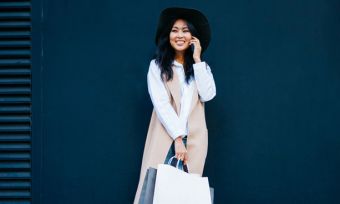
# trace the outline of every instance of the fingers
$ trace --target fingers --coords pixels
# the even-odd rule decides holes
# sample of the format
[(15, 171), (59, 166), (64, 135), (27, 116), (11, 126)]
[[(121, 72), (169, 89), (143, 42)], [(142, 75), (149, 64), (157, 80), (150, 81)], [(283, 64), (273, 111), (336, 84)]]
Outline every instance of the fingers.
[(197, 40), (190, 40), (190, 44), (200, 45), (199, 41)]
[(176, 156), (177, 159), (183, 161), (184, 161), (187, 156), (186, 157), (187, 153), (177, 153)]
[(179, 160), (184, 161), (185, 158), (187, 154), (187, 151), (185, 149), (182, 151), (178, 151), (176, 154), (176, 158)]
[(175, 157), (179, 160), (183, 161), (185, 159), (187, 152), (187, 150), (182, 140), (180, 139), (178, 140), (176, 140), (175, 143)]
[(189, 41), (192, 43), (196, 43), (200, 44), (200, 43), (199, 39), (193, 36), (192, 35), (192, 39)]
[(193, 37), (190, 41), (190, 45), (194, 44), (195, 48), (196, 55), (200, 55), (201, 47), (199, 39), (195, 37)]
[(183, 161), (184, 165), (186, 165), (188, 161), (188, 154), (185, 154), (184, 156), (184, 160)]
[(199, 41), (199, 39), (197, 37), (193, 36), (192, 35), (192, 40), (196, 40)]

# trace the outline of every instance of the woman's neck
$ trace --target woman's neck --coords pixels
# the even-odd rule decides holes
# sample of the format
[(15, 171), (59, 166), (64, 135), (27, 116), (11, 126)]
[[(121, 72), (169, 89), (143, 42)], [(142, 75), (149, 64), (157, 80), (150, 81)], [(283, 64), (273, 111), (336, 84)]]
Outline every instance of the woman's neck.
[(176, 61), (182, 64), (184, 64), (184, 54), (182, 53), (176, 53), (175, 58)]

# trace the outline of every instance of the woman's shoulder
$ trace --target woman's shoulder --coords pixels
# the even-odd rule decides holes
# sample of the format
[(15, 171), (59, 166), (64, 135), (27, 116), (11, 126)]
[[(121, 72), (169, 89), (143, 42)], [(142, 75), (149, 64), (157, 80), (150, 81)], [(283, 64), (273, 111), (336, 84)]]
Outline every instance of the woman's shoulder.
[(156, 59), (152, 59), (150, 62), (149, 67), (149, 71), (157, 72), (160, 71), (158, 64), (157, 65)]
[(150, 66), (157, 66), (156, 59), (152, 59), (150, 62)]

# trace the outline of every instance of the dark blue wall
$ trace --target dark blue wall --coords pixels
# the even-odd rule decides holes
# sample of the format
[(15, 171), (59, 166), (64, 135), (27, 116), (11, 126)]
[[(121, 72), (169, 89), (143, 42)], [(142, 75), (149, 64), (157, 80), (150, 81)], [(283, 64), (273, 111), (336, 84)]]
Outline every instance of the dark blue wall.
[(35, 15), (42, 15), (42, 67), (35, 67), (36, 83), (40, 80), (41, 87), (35, 87), (36, 93), (41, 91), (40, 132), (33, 136), (41, 139), (41, 157), (35, 154), (36, 162), (34, 167), (41, 171), (40, 191), (33, 199), (45, 204), (92, 203), (132, 203), (137, 184), (145, 139), (152, 109), (152, 105), (147, 92), (146, 75), (154, 49), (154, 36), (159, 13), (164, 8), (170, 6), (194, 7), (203, 11), (211, 22), (212, 32), (212, 43), (203, 58), (211, 65), (217, 85), (217, 97), (206, 105), (207, 120), (209, 132), (209, 149), (205, 172), (215, 189), (216, 203), (242, 204), (295, 203), (301, 204), (340, 203), (340, 174), (340, 13), (340, 2), (336, 0), (272, 1), (251, 1), (247, 0), (227, 1), (127, 1), (61, 0), (57, 1), (43, 1), (43, 11), (35, 11)]

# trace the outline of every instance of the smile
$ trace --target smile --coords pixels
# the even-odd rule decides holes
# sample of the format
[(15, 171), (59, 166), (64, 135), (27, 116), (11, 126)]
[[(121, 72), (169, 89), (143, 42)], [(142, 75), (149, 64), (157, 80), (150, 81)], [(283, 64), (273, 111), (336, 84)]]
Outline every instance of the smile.
[(182, 45), (186, 42), (184, 41), (176, 41), (176, 44), (178, 45)]

